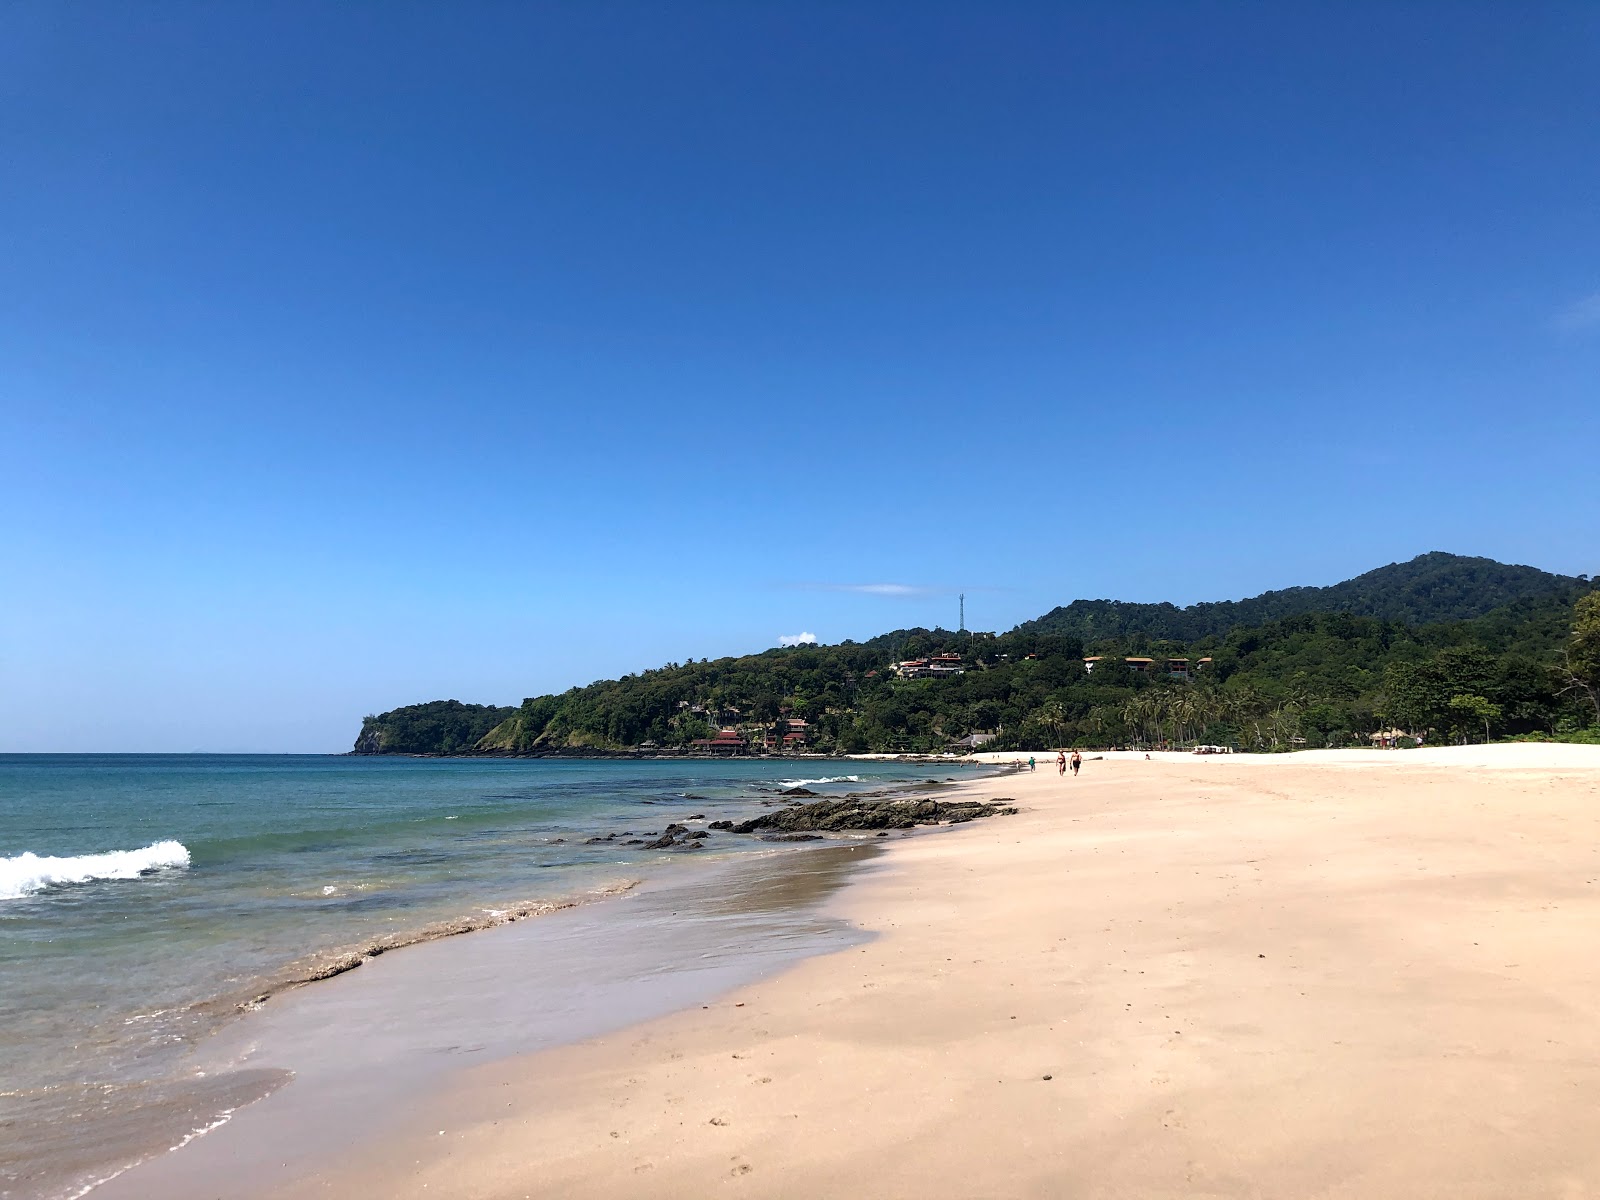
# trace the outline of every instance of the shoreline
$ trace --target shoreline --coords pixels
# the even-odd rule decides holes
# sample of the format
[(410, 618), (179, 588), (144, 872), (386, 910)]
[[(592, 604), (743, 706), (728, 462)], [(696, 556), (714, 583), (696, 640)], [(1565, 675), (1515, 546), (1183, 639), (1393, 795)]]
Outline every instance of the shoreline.
[[(273, 1028), (285, 1015), (292, 1026), (296, 1007), (339, 1006), (340, 984), (324, 990), (307, 986), (349, 976), (357, 966), (403, 964), (394, 970), (411, 981), (395, 987), (390, 979), (372, 983), (368, 1006), (380, 1021), (419, 990), (415, 974), (422, 959), (388, 953), (401, 948), (425, 954), (447, 941), (464, 943), (455, 963), (505, 952), (490, 940), (457, 938), (457, 933), (506, 931), (534, 916), (585, 921), (594, 940), (617, 931), (623, 921), (606, 902), (636, 898), (646, 905), (670, 894), (709, 888), (718, 879), (728, 885), (712, 902), (690, 896), (684, 902), (751, 912), (770, 908), (763, 896), (785, 887), (786, 880), (829, 872), (828, 864), (849, 853), (852, 869), (882, 852), (884, 837), (920, 838), (969, 815), (886, 831), (841, 826), (824, 833), (785, 833), (780, 822), (769, 832), (724, 829), (734, 840), (718, 840), (722, 852), (684, 857), (666, 851), (652, 858), (642, 876), (560, 899), (473, 910), (473, 916), (421, 926), (357, 945), (323, 951), (288, 965), (267, 985), (259, 983), (192, 1006), (193, 1012), (246, 1019), (218, 1026), (190, 1050), (188, 1070), (221, 1086), (235, 1078), (240, 1084), (217, 1116), (180, 1109), (168, 1114), (167, 1133), (135, 1150), (115, 1150), (105, 1170), (72, 1194), (121, 1195), (119, 1180), (132, 1172), (134, 1196), (175, 1152), (197, 1142), (163, 1192), (188, 1187), (189, 1165), (232, 1132), (236, 1120), (253, 1126), (257, 1110), (273, 1104), (306, 1073), (307, 1054), (290, 1033), (288, 1060), (280, 1052), (286, 1040)], [(853, 799), (870, 805), (942, 804), (919, 796), (944, 794), (960, 785), (942, 779), (861, 781), (851, 777), (776, 781), (764, 788), (771, 797), (735, 802), (755, 819), (806, 810), (806, 802), (831, 807)], [(647, 997), (632, 1020), (674, 1009), (672, 998), (707, 999), (743, 980), (781, 969), (781, 963), (860, 938), (859, 931), (813, 912), (815, 898), (801, 893), (780, 902), (770, 934), (821, 920), (828, 934), (812, 946), (786, 949), (775, 966), (770, 953), (747, 943), (734, 945), (719, 983), (689, 993)], [(563, 999), (582, 998), (595, 987), (582, 961), (559, 984)], [(807, 789), (806, 784), (864, 783), (870, 790), (823, 797)], [(728, 802), (688, 795), (679, 799), (681, 807), (728, 808)], [(592, 1030), (583, 1025), (545, 1039), (558, 1044), (577, 1041)], [(558, 936), (559, 926), (530, 921), (530, 940)], [(118, 1125), (135, 1125), (140, 1113), (106, 1114)], [(980, 778), (996, 780), (1008, 773), (986, 766)], [(273, 1117), (279, 1125), (297, 1123), (293, 1114)], [(194, 1194), (210, 1194), (216, 1181), (207, 1181)], [(351, 1026), (347, 1035), (360, 1038), (361, 1031)], [(117, 1156), (134, 1160), (118, 1166)]]
[[(326, 988), (297, 988), (215, 1036), (199, 1062), (205, 1072), (278, 1073), (275, 1088), (211, 1127), (151, 1153), (87, 1189), (95, 1197), (197, 1197), (254, 1195), (275, 1181), (293, 1190), (301, 1163), (283, 1163), (282, 1145), (293, 1144), (304, 1161), (332, 1164), (348, 1139), (372, 1136), (459, 1069), (462, 1056), (513, 1060), (539, 1049), (565, 1045), (714, 1000), (734, 987), (777, 973), (794, 961), (862, 941), (867, 936), (824, 911), (818, 901), (883, 852), (882, 843), (870, 837), (773, 847), (763, 854), (702, 864), (676, 878), (654, 877), (607, 903), (579, 905), (550, 914), (548, 920), (499, 925), (480, 938), (449, 938), (416, 944)], [(249, 1164), (251, 1185), (242, 1185), (236, 1174), (241, 1161)]]
[(1545, 755), (1470, 746), (1462, 752), (1384, 752), (1380, 762), (1279, 756), (1091, 761), (1077, 782), (1045, 769), (1008, 778), (1023, 814), (904, 843), (829, 906), (872, 936), (856, 948), (806, 960), (701, 1009), (686, 1010), (581, 1043), (472, 1068), (345, 1158), (273, 1195), (542, 1196), (868, 1195), (1419, 1196), (1585, 1194), (1600, 1187), (1600, 966), (1590, 953), (1600, 922), (1600, 753)]
[[(701, 796), (688, 789), (655, 798), (649, 789), (637, 800), (653, 828), (682, 810), (677, 819), (708, 825), (683, 813), (725, 818), (706, 844), (624, 850), (635, 868), (583, 867), (595, 879), (565, 882), (544, 893), (501, 893), (432, 918), (422, 912), (382, 930), (310, 949), (259, 974), (246, 971), (173, 1006), (140, 1008), (119, 1025), (132, 1026), (161, 1057), (117, 1066), (123, 1074), (16, 1085), (20, 1090), (0, 1094), (7, 1137), (0, 1140), (0, 1195), (24, 1197), (75, 1195), (177, 1144), (188, 1143), (283, 1087), (284, 1069), (258, 1056), (220, 1062), (215, 1048), (253, 1039), (280, 1007), (314, 991), (308, 984), (367, 974), (353, 969), (410, 957), (389, 953), (402, 948), (418, 953), (443, 941), (470, 942), (455, 935), (500, 929), (533, 916), (560, 917), (577, 908), (606, 908), (595, 900), (614, 900), (646, 884), (651, 893), (695, 879), (745, 879), (737, 890), (759, 892), (764, 873), (793, 874), (795, 868), (777, 865), (792, 853), (862, 843), (859, 837), (821, 839), (812, 834), (731, 835), (730, 823), (800, 804), (799, 796), (826, 800), (802, 785), (846, 785), (865, 795), (883, 797), (949, 790), (950, 784), (901, 772), (883, 781), (867, 772), (835, 778), (808, 762), (770, 763), (759, 778)], [(641, 820), (630, 807), (579, 818), (574, 830), (560, 830), (580, 851), (591, 842), (596, 855), (623, 848), (618, 831)], [(569, 974), (580, 993), (585, 975), (580, 965)], [(590, 917), (597, 925), (629, 917)]]

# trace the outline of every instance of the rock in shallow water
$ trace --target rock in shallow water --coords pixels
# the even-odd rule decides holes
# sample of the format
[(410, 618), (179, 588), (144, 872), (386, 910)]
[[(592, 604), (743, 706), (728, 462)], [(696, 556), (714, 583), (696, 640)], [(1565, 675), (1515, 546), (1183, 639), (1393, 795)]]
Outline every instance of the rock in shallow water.
[(827, 831), (909, 829), (919, 825), (946, 822), (958, 823), (999, 815), (1015, 815), (1017, 808), (993, 802), (964, 801), (944, 802), (927, 799), (867, 800), (855, 796), (836, 800), (823, 800), (767, 813), (733, 826), (733, 833), (751, 833), (768, 830), (784, 833)]

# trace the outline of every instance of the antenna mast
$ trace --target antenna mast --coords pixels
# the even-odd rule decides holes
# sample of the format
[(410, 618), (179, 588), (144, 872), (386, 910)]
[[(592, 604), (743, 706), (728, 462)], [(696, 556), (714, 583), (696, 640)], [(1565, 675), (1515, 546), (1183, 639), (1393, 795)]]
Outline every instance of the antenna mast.
[(958, 632), (965, 632), (964, 605), (964, 592), (959, 596), (960, 608), (960, 615)]

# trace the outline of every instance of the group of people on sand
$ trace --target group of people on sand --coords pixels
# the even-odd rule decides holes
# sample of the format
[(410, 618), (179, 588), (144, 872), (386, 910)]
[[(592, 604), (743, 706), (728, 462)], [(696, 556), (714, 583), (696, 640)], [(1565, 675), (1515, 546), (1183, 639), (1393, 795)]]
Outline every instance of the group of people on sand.
[[(1083, 760), (1078, 750), (1074, 748), (1069, 759), (1064, 750), (1058, 751), (1057, 761), (1058, 775), (1064, 776), (1069, 766), (1074, 777), (1078, 775)], [(1028, 759), (1028, 767), (1030, 771), (1036, 770), (1036, 760), (1031, 754)]]

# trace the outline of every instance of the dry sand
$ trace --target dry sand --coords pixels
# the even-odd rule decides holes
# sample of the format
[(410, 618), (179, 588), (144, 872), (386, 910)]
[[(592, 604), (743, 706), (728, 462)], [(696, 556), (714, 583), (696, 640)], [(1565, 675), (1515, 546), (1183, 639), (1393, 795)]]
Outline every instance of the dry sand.
[(1600, 1197), (1600, 747), (1515, 747), (1231, 758), (1133, 757), (1088, 761), (1080, 778), (1058, 778), (1048, 755), (1036, 773), (968, 787), (979, 796), (1016, 796), (1024, 812), (903, 843), (843, 894), (842, 910), (880, 936), (868, 945), (807, 962), (711, 1005), (579, 1045), (478, 1068), (377, 1143), (352, 1150), (348, 1169), (296, 1187), (294, 1195), (429, 1197)]

